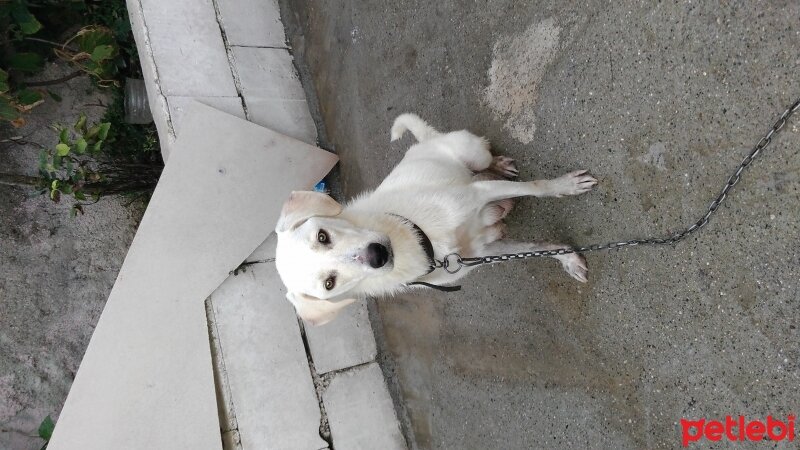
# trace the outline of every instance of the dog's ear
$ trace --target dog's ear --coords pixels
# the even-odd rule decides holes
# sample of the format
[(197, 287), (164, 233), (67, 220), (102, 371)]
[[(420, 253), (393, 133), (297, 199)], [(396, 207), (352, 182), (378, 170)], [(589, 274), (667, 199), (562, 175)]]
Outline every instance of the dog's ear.
[(307, 219), (314, 216), (335, 216), (342, 212), (342, 206), (331, 197), (322, 193), (310, 191), (294, 191), (283, 205), (280, 217), (276, 226), (276, 232), (284, 232), (294, 228)]
[(304, 320), (314, 326), (322, 325), (334, 319), (340, 310), (354, 302), (356, 299), (347, 299), (334, 302), (317, 298), (303, 294), (290, 292), (285, 296), (294, 306), (298, 315)]

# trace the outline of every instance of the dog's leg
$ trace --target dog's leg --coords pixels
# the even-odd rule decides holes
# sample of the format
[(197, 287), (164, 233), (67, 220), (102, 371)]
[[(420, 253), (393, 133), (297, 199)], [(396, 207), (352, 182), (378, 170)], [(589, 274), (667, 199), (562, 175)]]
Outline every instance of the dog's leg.
[[(473, 182), (483, 181), (511, 179), (516, 177), (518, 172), (513, 159), (503, 156), (495, 156), (490, 165), (486, 170), (477, 173), (472, 177)], [(497, 223), (506, 217), (513, 208), (514, 202), (511, 198), (501, 200), (492, 202), (483, 207), (480, 214), (481, 220), (484, 225), (489, 226)]]
[[(532, 252), (544, 250), (551, 250), (566, 249), (570, 248), (568, 245), (542, 242), (534, 243), (526, 243), (503, 239), (493, 242), (485, 246), (483, 250), (486, 254), (470, 256), (487, 256), (527, 252)], [(581, 282), (587, 282), (588, 268), (585, 258), (581, 254), (572, 253), (570, 254), (552, 256), (559, 261), (566, 272), (575, 279)]]
[(504, 178), (510, 180), (516, 178), (519, 173), (514, 160), (508, 157), (500, 155), (494, 157), (489, 167), (485, 172), (489, 172), (498, 175), (498, 179), (502, 179)]
[(510, 212), (514, 205), (514, 201), (511, 199), (505, 199), (492, 202), (483, 207), (480, 213), (481, 222), (486, 226), (492, 225), (504, 219)]
[(473, 182), (477, 181), (494, 180), (501, 180), (505, 179), (510, 180), (516, 178), (518, 175), (518, 170), (513, 159), (505, 156), (494, 156), (488, 168), (475, 174), (472, 179)]
[(461, 130), (442, 135), (437, 141), (439, 150), (447, 152), (449, 155), (462, 163), (473, 172), (481, 172), (486, 170), (491, 166), (493, 159), (488, 141), (465, 130)]
[(499, 181), (477, 181), (470, 184), (472, 188), (476, 189), (485, 203), (503, 199), (525, 196), (548, 197), (561, 197), (567, 195), (578, 195), (589, 191), (597, 184), (597, 180), (590, 175), (587, 170), (578, 170), (552, 180), (538, 180), (527, 182)]
[(494, 242), (499, 241), (506, 238), (508, 233), (506, 224), (500, 221), (486, 227), (482, 230), (481, 235), (482, 239), (481, 246), (484, 246)]

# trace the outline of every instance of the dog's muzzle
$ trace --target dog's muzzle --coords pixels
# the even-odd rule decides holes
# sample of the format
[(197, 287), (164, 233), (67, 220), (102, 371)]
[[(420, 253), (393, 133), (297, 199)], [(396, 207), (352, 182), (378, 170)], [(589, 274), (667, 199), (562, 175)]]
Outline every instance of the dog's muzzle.
[(367, 248), (367, 259), (370, 266), (375, 269), (383, 267), (389, 261), (390, 257), (390, 253), (386, 246), (378, 243), (370, 243)]

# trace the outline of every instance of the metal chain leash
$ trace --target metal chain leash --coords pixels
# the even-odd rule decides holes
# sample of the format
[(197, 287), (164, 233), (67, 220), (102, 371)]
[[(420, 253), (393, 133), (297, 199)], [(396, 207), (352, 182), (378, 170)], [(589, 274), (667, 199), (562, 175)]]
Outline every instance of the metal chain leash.
[(705, 214), (696, 222), (679, 232), (665, 237), (655, 237), (608, 243), (602, 245), (598, 244), (575, 248), (566, 248), (555, 250), (546, 250), (477, 257), (463, 257), (457, 253), (448, 254), (441, 260), (434, 259), (434, 269), (440, 268), (452, 274), (458, 272), (464, 267), (469, 267), (521, 259), (561, 255), (575, 253), (583, 253), (643, 245), (665, 245), (674, 244), (701, 229), (708, 224), (710, 218), (725, 200), (732, 189), (740, 180), (741, 174), (770, 143), (774, 135), (784, 127), (788, 120), (800, 107), (800, 99), (798, 99), (786, 110), (742, 161), (735, 171), (728, 179), (720, 193), (709, 206)]

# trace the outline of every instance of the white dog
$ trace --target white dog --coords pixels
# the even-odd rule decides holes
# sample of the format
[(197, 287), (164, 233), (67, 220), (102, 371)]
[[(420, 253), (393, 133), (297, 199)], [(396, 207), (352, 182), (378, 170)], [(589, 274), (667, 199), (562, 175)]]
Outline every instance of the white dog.
[[(404, 158), (377, 189), (359, 196), (344, 207), (325, 194), (314, 192), (293, 192), (285, 204), (276, 228), (278, 236), (276, 259), (277, 269), (288, 291), (287, 296), (303, 319), (316, 325), (328, 322), (343, 308), (360, 297), (393, 294), (410, 288), (409, 283), (424, 282), (439, 285), (453, 283), (469, 271), (468, 266), (453, 275), (441, 269), (431, 271), (433, 258), (440, 259), (452, 253), (467, 257), (567, 248), (563, 244), (517, 242), (506, 239), (504, 219), (513, 206), (512, 198), (521, 196), (554, 197), (580, 194), (590, 190), (598, 182), (584, 170), (575, 171), (555, 179), (526, 182), (508, 181), (518, 175), (512, 159), (500, 156), (492, 157), (486, 140), (467, 131), (440, 133), (414, 114), (403, 114), (396, 119), (391, 131), (391, 140), (399, 139), (408, 129), (419, 142), (409, 148)], [(584, 258), (577, 254), (555, 255), (569, 275), (582, 282), (587, 281), (587, 266)]]

